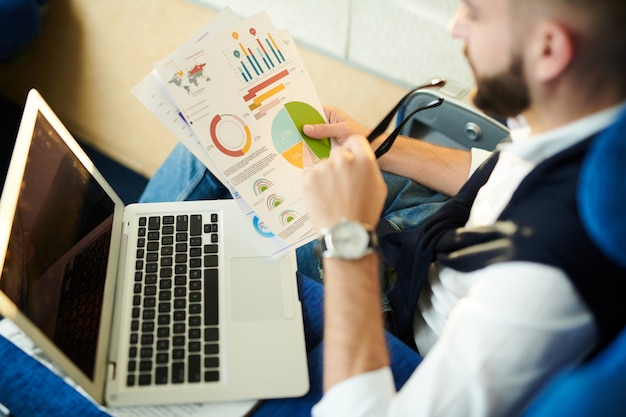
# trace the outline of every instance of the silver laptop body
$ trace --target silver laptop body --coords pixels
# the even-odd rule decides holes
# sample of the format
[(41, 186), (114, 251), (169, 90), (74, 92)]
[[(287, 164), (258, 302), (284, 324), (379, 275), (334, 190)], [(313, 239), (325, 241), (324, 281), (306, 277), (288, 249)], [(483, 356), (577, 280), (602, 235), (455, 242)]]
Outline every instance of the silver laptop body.
[(47, 356), (99, 403), (111, 405), (148, 405), (302, 396), (309, 389), (301, 306), (297, 294), (295, 253), (276, 259), (269, 257), (261, 239), (233, 200), (136, 204), (125, 206), (36, 90), (29, 93), (0, 204), (0, 257), (3, 267), (0, 283), (0, 314), (16, 323)]

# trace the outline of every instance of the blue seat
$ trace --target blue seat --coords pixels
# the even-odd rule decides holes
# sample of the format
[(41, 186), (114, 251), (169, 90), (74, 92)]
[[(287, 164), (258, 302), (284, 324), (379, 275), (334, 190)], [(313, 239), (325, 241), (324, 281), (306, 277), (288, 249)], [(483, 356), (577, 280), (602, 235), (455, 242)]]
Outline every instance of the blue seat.
[(41, 28), (40, 13), (40, 8), (46, 4), (49, 0), (0, 0), (0, 62), (8, 60), (21, 52), (38, 34)]
[[(606, 255), (626, 269), (626, 163), (626, 110), (614, 125), (597, 138), (583, 164), (578, 193), (578, 202), (582, 220), (591, 237)], [(526, 417), (551, 417), (561, 415), (570, 417), (587, 416), (617, 417), (626, 415), (626, 330), (625, 328), (612, 344), (591, 361), (561, 374), (555, 378), (533, 403), (526, 413)]]

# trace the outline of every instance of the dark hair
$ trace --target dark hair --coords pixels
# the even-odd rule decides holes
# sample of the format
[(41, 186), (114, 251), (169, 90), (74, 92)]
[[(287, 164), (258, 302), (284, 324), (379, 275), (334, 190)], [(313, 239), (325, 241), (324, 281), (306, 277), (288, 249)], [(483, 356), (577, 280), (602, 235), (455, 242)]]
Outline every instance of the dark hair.
[(626, 94), (626, 0), (511, 0), (513, 13), (525, 14), (534, 8), (539, 13), (549, 13), (555, 18), (560, 20), (571, 32), (577, 47), (575, 65), (582, 71), (597, 79), (609, 79)]

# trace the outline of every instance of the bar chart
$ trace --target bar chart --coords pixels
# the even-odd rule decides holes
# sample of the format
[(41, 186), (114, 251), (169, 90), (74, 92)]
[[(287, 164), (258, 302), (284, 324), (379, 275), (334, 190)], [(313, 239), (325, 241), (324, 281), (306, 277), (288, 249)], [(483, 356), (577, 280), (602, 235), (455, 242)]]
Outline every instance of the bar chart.
[(255, 28), (250, 28), (249, 32), (251, 36), (244, 39), (238, 32), (233, 32), (232, 37), (237, 43), (237, 48), (232, 51), (232, 55), (235, 60), (236, 65), (234, 67), (244, 82), (251, 82), (255, 80), (276, 68), (285, 62), (285, 58), (282, 52), (271, 33), (267, 33), (261, 37), (257, 36), (257, 32)]

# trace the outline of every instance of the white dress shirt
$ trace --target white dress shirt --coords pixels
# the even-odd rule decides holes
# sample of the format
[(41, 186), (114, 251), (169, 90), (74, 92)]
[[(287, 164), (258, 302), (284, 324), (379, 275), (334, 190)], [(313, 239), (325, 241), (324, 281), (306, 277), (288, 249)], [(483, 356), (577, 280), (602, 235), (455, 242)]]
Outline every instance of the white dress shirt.
[[(416, 344), (424, 359), (401, 390), (395, 391), (390, 369), (384, 368), (350, 378), (334, 386), (313, 409), (313, 416), (479, 416), (514, 415), (523, 411), (524, 407), (550, 377), (565, 366), (579, 362), (596, 345), (597, 331), (592, 315), (563, 271), (553, 267), (531, 262), (504, 262), (469, 273), (463, 273), (435, 264), (430, 268), (427, 282), (420, 296), (414, 319), (414, 333)], [(477, 194), (466, 227), (494, 224), (520, 183), (538, 163), (596, 133), (614, 121), (623, 105), (585, 118), (553, 131), (534, 136), (525, 128), (512, 133), (513, 142), (502, 145), (499, 159), (490, 178)], [(484, 159), (484, 153), (472, 152), (473, 159)]]

